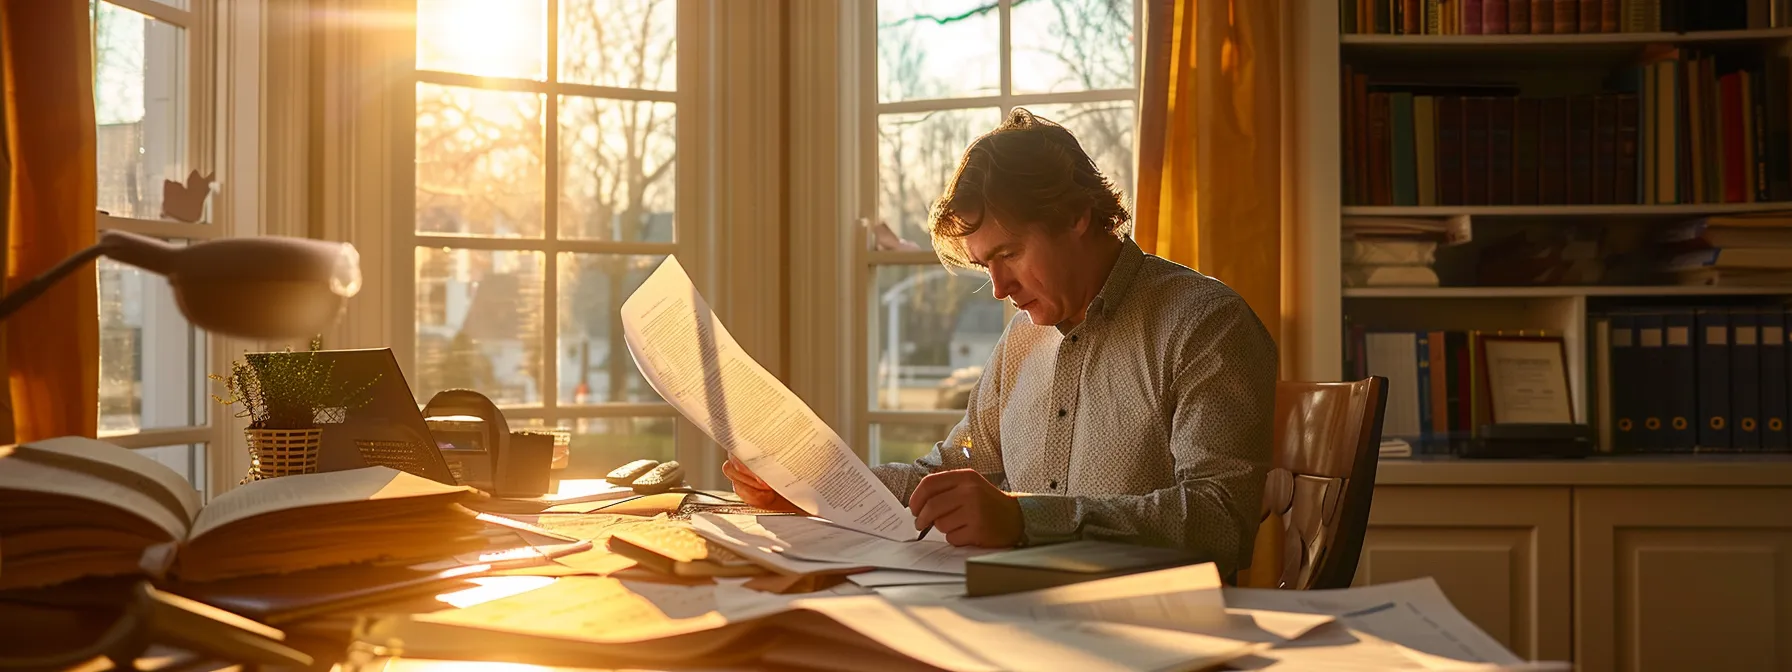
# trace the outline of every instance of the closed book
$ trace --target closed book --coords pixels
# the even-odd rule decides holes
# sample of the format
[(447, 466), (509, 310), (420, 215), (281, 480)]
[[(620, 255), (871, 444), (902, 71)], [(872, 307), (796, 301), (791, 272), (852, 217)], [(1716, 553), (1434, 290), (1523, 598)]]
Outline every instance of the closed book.
[(1600, 0), (1599, 32), (1614, 33), (1619, 31), (1620, 15), (1619, 0)]
[(1614, 96), (1602, 95), (1593, 97), (1593, 141), (1592, 170), (1590, 203), (1603, 204), (1615, 203), (1615, 167), (1617, 151), (1616, 101)]
[(1766, 107), (1762, 116), (1765, 147), (1767, 151), (1767, 169), (1768, 201), (1781, 201), (1792, 200), (1792, 115), (1792, 109), (1788, 105), (1789, 68), (1787, 56), (1774, 56), (1766, 59), (1763, 87)]
[(1488, 205), (1489, 165), (1489, 115), (1492, 99), (1487, 97), (1469, 97), (1464, 100), (1465, 113), (1464, 152), (1464, 205)]
[(1723, 248), (1687, 252), (1676, 256), (1667, 263), (1666, 271), (1682, 271), (1709, 268), (1792, 269), (1792, 254), (1785, 249), (1767, 248)]
[(1390, 117), (1389, 94), (1381, 92), (1368, 93), (1370, 105), (1369, 146), (1370, 164), (1370, 174), (1372, 203), (1376, 205), (1392, 205), (1392, 188), (1389, 156), (1391, 151)]
[(1347, 64), (1343, 66), (1340, 85), (1341, 95), (1341, 141), (1343, 153), (1341, 159), (1341, 186), (1345, 205), (1359, 205), (1363, 204), (1359, 197), (1357, 184), (1361, 173), (1353, 169), (1357, 154), (1360, 150), (1355, 141), (1355, 128), (1358, 121), (1356, 111), (1351, 92), (1353, 81), (1353, 68)]
[(1523, 0), (1482, 0), (1483, 15), (1481, 25), (1481, 34), (1505, 34), (1507, 30), (1507, 23), (1510, 17), (1509, 2), (1519, 2)]
[(1351, 92), (1355, 123), (1354, 130), (1355, 136), (1354, 143), (1357, 150), (1354, 156), (1358, 194), (1357, 203), (1367, 205), (1374, 204), (1373, 181), (1370, 176), (1371, 154), (1369, 147), (1370, 112), (1367, 75), (1356, 71), (1353, 75), (1353, 84)]
[(1401, 15), (1402, 35), (1418, 35), (1422, 33), (1423, 17), (1422, 0), (1401, 0)]
[(1731, 324), (1730, 359), (1731, 416), (1732, 420), (1731, 447), (1736, 450), (1751, 451), (1760, 449), (1760, 356), (1758, 319), (1754, 310), (1748, 309), (1731, 310), (1729, 317)]
[(1413, 101), (1415, 174), (1417, 187), (1417, 200), (1419, 206), (1433, 206), (1437, 204), (1436, 179), (1437, 175), (1436, 146), (1436, 96), (1416, 96)]
[(1513, 184), (1512, 203), (1516, 205), (1535, 205), (1539, 203), (1539, 177), (1540, 143), (1539, 128), (1540, 100), (1533, 98), (1521, 98), (1516, 100), (1513, 139)]
[(1461, 15), (1461, 34), (1474, 35), (1482, 34), (1483, 26), (1484, 0), (1459, 0)]
[(1673, 60), (1665, 60), (1650, 65), (1654, 75), (1653, 102), (1654, 117), (1651, 125), (1653, 132), (1652, 154), (1654, 162), (1649, 172), (1655, 182), (1654, 190), (1655, 198), (1652, 202), (1660, 204), (1674, 204), (1682, 202), (1681, 181), (1679, 176), (1681, 151), (1679, 126), (1682, 118), (1678, 102), (1681, 95), (1679, 71)]
[(1421, 453), (1429, 453), (1436, 437), (1433, 431), (1432, 408), (1432, 385), (1430, 333), (1421, 331), (1416, 333), (1417, 393), (1420, 435), (1417, 445)]
[(1729, 328), (1728, 315), (1722, 309), (1701, 309), (1697, 314), (1698, 370), (1698, 391), (1700, 422), (1697, 434), (1699, 447), (1705, 449), (1729, 449), (1731, 445), (1729, 372), (1730, 367)]
[(1550, 34), (1554, 32), (1554, 0), (1531, 0), (1530, 15), (1530, 33), (1535, 34)]
[(1464, 199), (1464, 113), (1463, 96), (1442, 96), (1437, 98), (1437, 135), (1436, 142), (1438, 203), (1444, 205), (1464, 205)]
[(1582, 34), (1589, 34), (1601, 32), (1601, 0), (1579, 0), (1578, 15), (1578, 32)]
[(1723, 202), (1732, 203), (1746, 202), (1749, 185), (1747, 181), (1747, 166), (1749, 155), (1743, 118), (1742, 81), (1739, 73), (1729, 73), (1718, 80), (1719, 94), (1721, 101), (1719, 120), (1722, 164), (1720, 177)]
[(1391, 155), (1392, 205), (1418, 206), (1416, 167), (1417, 162), (1414, 144), (1415, 136), (1413, 94), (1406, 92), (1392, 92), (1388, 97), (1391, 121)]
[(1593, 96), (1580, 95), (1568, 98), (1568, 128), (1567, 204), (1589, 204), (1593, 202)]
[(1697, 444), (1696, 424), (1698, 412), (1696, 391), (1697, 379), (1697, 355), (1694, 345), (1693, 335), (1697, 315), (1691, 310), (1671, 310), (1663, 315), (1663, 344), (1667, 375), (1659, 380), (1659, 385), (1653, 388), (1645, 383), (1639, 385), (1641, 389), (1658, 391), (1667, 401), (1663, 417), (1663, 445), (1670, 449), (1683, 450)]
[(1642, 447), (1641, 419), (1636, 405), (1637, 401), (1636, 387), (1642, 382), (1637, 357), (1635, 315), (1617, 312), (1610, 317), (1612, 400), (1613, 425), (1615, 429), (1613, 449), (1620, 452), (1636, 452)]
[(1442, 11), (1441, 6), (1442, 0), (1425, 0), (1425, 8), (1426, 34), (1433, 35), (1439, 35), (1444, 34), (1442, 19)]
[(1449, 447), (1453, 453), (1470, 438), (1470, 419), (1467, 414), (1468, 390), (1468, 361), (1467, 333), (1459, 331), (1444, 332), (1446, 364), (1445, 371), (1447, 424), (1450, 438)]
[[(1644, 381), (1666, 380), (1670, 374), (1670, 364), (1664, 344), (1664, 316), (1658, 313), (1644, 313), (1636, 316), (1638, 373)], [(1644, 393), (1637, 400), (1641, 426), (1639, 433), (1639, 447), (1646, 451), (1658, 451), (1668, 448), (1665, 417), (1669, 409), (1669, 401), (1665, 395)]]
[(1513, 97), (1499, 97), (1490, 99), (1488, 137), (1488, 205), (1511, 205), (1514, 184), (1513, 167), (1513, 139), (1516, 113), (1515, 108), (1517, 99)]
[(1366, 375), (1386, 377), (1388, 390), (1383, 418), (1383, 436), (1387, 438), (1400, 438), (1416, 444), (1422, 435), (1419, 412), (1420, 400), (1418, 362), (1414, 355), (1417, 350), (1417, 335), (1413, 332), (1368, 332), (1364, 337)]
[(1430, 374), (1428, 397), (1430, 405), (1430, 441), (1425, 451), (1430, 454), (1448, 454), (1451, 443), (1451, 431), (1448, 399), (1451, 393), (1448, 383), (1448, 372), (1450, 365), (1447, 346), (1447, 332), (1435, 330), (1428, 333), (1429, 355), (1428, 370)]
[(1639, 188), (1641, 184), (1639, 177), (1639, 112), (1638, 97), (1633, 94), (1614, 95), (1616, 107), (1615, 150), (1613, 176), (1613, 203), (1624, 204), (1639, 204)]
[(1530, 33), (1530, 8), (1532, 4), (1531, 0), (1509, 0), (1508, 17), (1506, 29), (1509, 34), (1525, 34)]
[(1762, 450), (1783, 451), (1789, 447), (1787, 428), (1788, 393), (1787, 346), (1785, 314), (1781, 309), (1763, 310), (1758, 316), (1760, 339), (1759, 354), (1760, 406), (1760, 442)]
[(1568, 164), (1567, 117), (1567, 98), (1553, 97), (1540, 100), (1539, 135), (1539, 203), (1546, 205), (1567, 204)]
[(1198, 563), (1201, 559), (1185, 550), (1142, 546), (1091, 540), (1079, 540), (1064, 543), (1010, 550), (972, 557), (965, 561), (965, 585), (967, 597), (980, 597), (1035, 590)]
[(1553, 32), (1557, 34), (1574, 34), (1579, 32), (1578, 18), (1579, 0), (1554, 0), (1553, 5)]

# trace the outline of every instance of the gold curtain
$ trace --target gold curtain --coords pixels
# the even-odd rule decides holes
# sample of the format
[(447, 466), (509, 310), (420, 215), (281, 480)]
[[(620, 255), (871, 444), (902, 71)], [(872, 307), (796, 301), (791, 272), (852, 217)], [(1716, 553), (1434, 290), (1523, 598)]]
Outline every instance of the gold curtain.
[[(1282, 62), (1283, 0), (1146, 0), (1144, 65), (1141, 91), (1135, 238), (1143, 249), (1221, 280), (1240, 293), (1268, 329), (1287, 362), (1291, 334), (1283, 328)], [(1239, 572), (1238, 585), (1271, 587), (1281, 565), (1280, 521), (1271, 515), (1256, 537), (1251, 566), (1268, 568), (1254, 574), (1248, 568)]]
[[(71, 0), (0, 0), (0, 67), (4, 67), (6, 132), (11, 161), (7, 214), (6, 288), (8, 292), (96, 241), (95, 117), (88, 3)], [(23, 442), (63, 435), (94, 436), (97, 426), (98, 331), (96, 274), (89, 268), (69, 276), (5, 321), (5, 337), (16, 441)]]
[(1146, 0), (1144, 65), (1141, 97), (1135, 238), (1143, 249), (1221, 280), (1240, 293), (1284, 350), (1282, 326), (1282, 153), (1281, 46), (1283, 0)]

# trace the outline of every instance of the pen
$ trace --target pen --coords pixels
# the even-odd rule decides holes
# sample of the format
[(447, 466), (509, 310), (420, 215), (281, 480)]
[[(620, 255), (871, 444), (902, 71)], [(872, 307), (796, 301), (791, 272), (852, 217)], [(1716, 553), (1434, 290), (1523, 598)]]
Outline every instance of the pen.
[[(920, 541), (933, 529), (933, 525), (930, 524), (921, 530), (920, 534), (916, 537), (915, 541)], [(970, 449), (967, 438), (967, 443), (961, 445), (961, 450), (967, 461), (971, 458)]]
[(929, 525), (925, 527), (917, 537), (914, 541), (920, 541), (933, 529), (933, 525), (929, 523)]

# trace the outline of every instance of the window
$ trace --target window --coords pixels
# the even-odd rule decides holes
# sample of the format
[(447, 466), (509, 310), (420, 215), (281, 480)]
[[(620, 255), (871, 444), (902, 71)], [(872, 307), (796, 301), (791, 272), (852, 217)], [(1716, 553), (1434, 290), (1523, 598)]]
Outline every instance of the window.
[(676, 168), (684, 93), (679, 70), (680, 7), (676, 0), (418, 0), (416, 28), (413, 228), (411, 238), (395, 246), (401, 281), (411, 282), (398, 304), (413, 309), (397, 339), (411, 342), (411, 384), (421, 403), (443, 389), (468, 387), (499, 403), (512, 426), (564, 427), (574, 435), (565, 478), (595, 478), (634, 458), (675, 459), (677, 415), (644, 382), (623, 344), (618, 312), (622, 302), (671, 253), (695, 259), (692, 230), (675, 203), (685, 179)]
[(876, 89), (859, 153), (877, 176), (860, 199), (875, 206), (877, 219), (854, 269), (864, 297), (860, 323), (868, 353), (858, 368), (866, 411), (858, 438), (867, 445), (872, 463), (911, 460), (927, 452), (962, 416), (968, 393), (1002, 333), (1011, 309), (990, 297), (985, 276), (941, 267), (924, 228), (929, 209), (951, 176), (962, 152), (976, 136), (993, 128), (1013, 107), (1024, 107), (1071, 130), (1100, 167), (1130, 198), (1133, 182), (1133, 144), (1138, 54), (1135, 36), (1139, 10), (1134, 0), (877, 0), (875, 20), (875, 75), (863, 73)]
[[(197, 224), (163, 216), (164, 179), (186, 184), (189, 171), (209, 172), (207, 129), (199, 124), (210, 97), (197, 74), (205, 72), (205, 32), (195, 17), (209, 0), (135, 0), (117, 3), (95, 0), (90, 5), (94, 69), (98, 227), (133, 232), (183, 244), (228, 235), (228, 226), (214, 222), (208, 208)], [(104, 258), (97, 264), (100, 316), (99, 434), (108, 441), (138, 450), (180, 472), (200, 491), (208, 489), (207, 449), (220, 438), (208, 411), (207, 375), (215, 359), (214, 344), (182, 316), (164, 278)]]

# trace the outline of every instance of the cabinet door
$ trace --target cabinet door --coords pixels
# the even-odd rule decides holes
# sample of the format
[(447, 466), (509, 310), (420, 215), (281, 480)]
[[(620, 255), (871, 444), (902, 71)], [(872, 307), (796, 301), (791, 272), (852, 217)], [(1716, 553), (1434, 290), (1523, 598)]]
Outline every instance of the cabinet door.
[(1792, 670), (1792, 489), (1756, 488), (1583, 488), (1575, 491), (1576, 645), (1583, 670), (1677, 670), (1700, 669)]
[(1527, 659), (1571, 660), (1569, 600), (1570, 492), (1568, 488), (1379, 486), (1375, 490), (1367, 535), (1358, 564), (1355, 585), (1368, 585), (1431, 576), (1462, 614), (1518, 655)]

